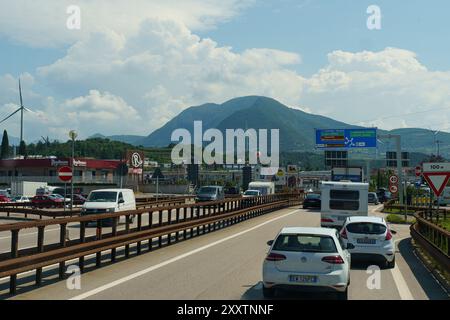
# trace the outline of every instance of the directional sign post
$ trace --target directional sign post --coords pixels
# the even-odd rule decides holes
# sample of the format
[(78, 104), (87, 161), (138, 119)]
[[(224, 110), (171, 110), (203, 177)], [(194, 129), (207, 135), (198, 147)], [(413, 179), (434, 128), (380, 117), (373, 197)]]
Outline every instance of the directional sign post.
[(423, 163), (423, 176), (434, 193), (438, 197), (441, 195), (450, 179), (450, 163)]

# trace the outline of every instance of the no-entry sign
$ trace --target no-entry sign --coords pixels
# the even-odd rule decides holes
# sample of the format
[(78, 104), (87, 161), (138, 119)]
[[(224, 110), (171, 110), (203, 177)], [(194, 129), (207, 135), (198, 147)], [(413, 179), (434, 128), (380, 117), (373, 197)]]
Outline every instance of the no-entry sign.
[(416, 177), (420, 177), (422, 174), (422, 167), (418, 166), (415, 168), (415, 173)]
[(71, 180), (73, 175), (71, 167), (65, 166), (58, 169), (58, 176), (61, 181), (66, 182), (70, 181)]
[(441, 195), (450, 179), (450, 163), (423, 163), (423, 176), (434, 193), (438, 197)]

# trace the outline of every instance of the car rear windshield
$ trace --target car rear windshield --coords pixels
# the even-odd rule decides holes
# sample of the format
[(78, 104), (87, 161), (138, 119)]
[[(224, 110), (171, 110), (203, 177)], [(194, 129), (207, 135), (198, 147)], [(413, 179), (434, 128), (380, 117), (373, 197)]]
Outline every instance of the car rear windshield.
[(308, 199), (319, 199), (320, 197), (320, 195), (318, 194), (307, 194), (306, 197)]
[(248, 195), (252, 195), (257, 196), (259, 193), (259, 191), (247, 191), (243, 194)]
[(215, 194), (217, 189), (218, 188), (210, 187), (203, 187), (199, 189), (198, 193), (201, 194)]
[(91, 192), (88, 199), (89, 202), (116, 202), (117, 196), (117, 192), (109, 191), (101, 191), (97, 192)]
[(274, 245), (273, 250), (280, 251), (303, 252), (328, 253), (336, 253), (337, 249), (333, 238), (329, 236), (314, 235), (294, 234), (281, 234), (277, 239)]
[(377, 223), (361, 222), (357, 223), (352, 223), (348, 224), (346, 228), (348, 232), (358, 234), (369, 234), (380, 235), (385, 233), (387, 229), (385, 225)]

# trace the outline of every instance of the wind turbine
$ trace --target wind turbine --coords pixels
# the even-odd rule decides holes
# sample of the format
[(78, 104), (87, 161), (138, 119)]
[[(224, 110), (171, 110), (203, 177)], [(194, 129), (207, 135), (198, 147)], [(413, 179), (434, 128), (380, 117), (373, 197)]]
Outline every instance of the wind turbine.
[(4, 122), (13, 116), (17, 113), (20, 112), (21, 117), (20, 122), (20, 142), (24, 141), (23, 140), (23, 124), (24, 114), (24, 110), (32, 113), (36, 113), (35, 112), (24, 106), (23, 103), (22, 93), (20, 77), (19, 79), (19, 92), (20, 104), (19, 108), (9, 115), (2, 120), (1, 119), (0, 124)]

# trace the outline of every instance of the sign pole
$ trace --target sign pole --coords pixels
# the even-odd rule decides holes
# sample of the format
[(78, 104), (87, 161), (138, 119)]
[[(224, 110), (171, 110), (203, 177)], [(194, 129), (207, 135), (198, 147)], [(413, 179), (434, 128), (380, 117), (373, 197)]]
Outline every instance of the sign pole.
[(66, 205), (67, 189), (67, 183), (64, 183), (64, 203), (63, 205), (64, 209), (64, 213), (66, 210)]

